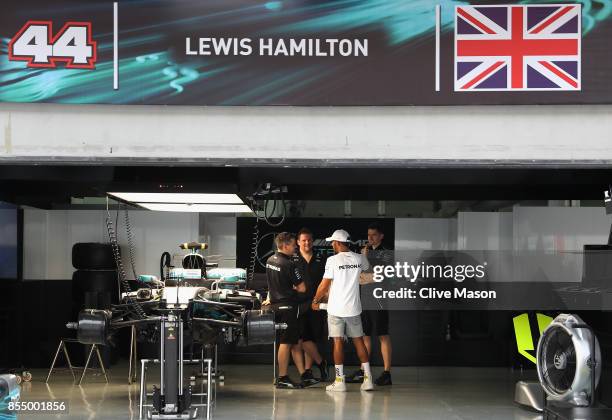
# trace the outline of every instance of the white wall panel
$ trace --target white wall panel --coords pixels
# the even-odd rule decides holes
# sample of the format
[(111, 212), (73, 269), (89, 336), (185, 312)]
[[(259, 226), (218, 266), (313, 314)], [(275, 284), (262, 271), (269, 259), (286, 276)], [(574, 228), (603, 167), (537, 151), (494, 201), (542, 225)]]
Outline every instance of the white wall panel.
[[(161, 255), (165, 250), (172, 254), (180, 252), (178, 245), (182, 242), (198, 241), (198, 213), (182, 213), (162, 212), (134, 211), (129, 214), (134, 233), (135, 263), (137, 273), (159, 275), (159, 264)], [(122, 242), (125, 246), (127, 242), (124, 234), (121, 234)], [(127, 250), (124, 246), (126, 258), (124, 261), (128, 261)]]
[(523, 264), (519, 267), (526, 272), (533, 273), (537, 271), (551, 281), (560, 282), (572, 282), (581, 281), (583, 256), (582, 251), (585, 244), (606, 244), (612, 219), (606, 215), (603, 207), (515, 207), (513, 213), (514, 245), (515, 251), (524, 255), (533, 255), (533, 262), (523, 258)]
[(605, 214), (605, 208), (601, 207), (515, 207), (513, 212), (514, 246), (515, 250), (535, 250), (560, 252), (567, 251), (582, 251), (584, 244), (603, 244), (607, 243), (612, 217)]
[[(459, 213), (458, 219), (396, 218), (395, 246), (396, 250), (454, 250), (513, 250), (518, 253), (525, 251), (536, 256), (531, 264), (523, 267), (523, 273), (541, 273), (552, 281), (579, 281), (582, 273), (582, 248), (584, 244), (606, 244), (611, 219), (602, 208), (556, 207), (515, 207), (512, 213)], [(72, 276), (71, 249), (75, 242), (106, 242), (105, 211), (46, 210), (26, 209), (24, 213), (24, 279), (68, 279)], [(211, 245), (208, 254), (220, 254), (224, 255), (223, 266), (235, 266), (236, 223), (235, 216), (203, 215), (199, 221), (198, 214), (131, 211), (130, 215), (133, 226), (136, 263), (138, 273), (158, 274), (161, 252), (180, 253), (177, 244), (193, 240), (205, 240)], [(129, 267), (123, 218), (120, 212), (119, 239), (124, 249), (126, 267)], [(530, 281), (519, 273), (517, 280)], [(549, 257), (533, 253), (548, 253)]]
[(24, 279), (42, 279), (46, 278), (47, 270), (47, 234), (48, 212), (44, 210), (32, 209), (24, 209), (24, 232), (23, 255), (23, 275)]
[(85, 210), (66, 210), (66, 212), (69, 216), (69, 222), (68, 226), (70, 243), (93, 241), (92, 238), (96, 238), (94, 242), (106, 242), (108, 237), (106, 230), (105, 219), (105, 212)]
[(68, 269), (71, 265), (71, 253), (68, 245), (70, 241), (69, 230), (69, 217), (66, 211), (61, 210), (59, 211), (52, 211), (48, 212), (46, 229), (47, 229), (46, 243), (47, 265), (47, 276), (51, 279), (65, 279)]
[[(77, 242), (107, 242), (108, 237), (105, 224), (106, 212), (85, 210), (48, 210), (26, 209), (24, 213), (24, 280), (57, 279), (70, 279), (74, 270), (72, 266), (71, 253), (73, 244)], [(198, 214), (137, 211), (130, 211), (130, 218), (134, 234), (135, 260), (137, 274), (159, 274), (159, 263), (162, 252), (167, 251), (172, 253), (179, 252), (178, 244), (198, 239)], [(129, 258), (123, 212), (119, 213), (119, 242), (122, 247), (125, 267), (130, 270)], [(113, 212), (113, 224), (115, 220)]]
[(459, 107), (209, 107), (13, 104), (0, 104), (0, 160), (19, 158), (66, 160), (103, 158), (121, 160), (130, 159), (156, 161), (163, 158), (205, 162), (212, 159), (222, 162), (226, 159), (310, 159), (351, 161), (355, 159), (378, 160), (522, 160), (529, 162), (540, 160), (564, 160), (570, 163), (583, 160), (612, 162), (612, 145), (609, 135), (612, 131), (612, 106), (481, 106)]
[(458, 250), (489, 250), (493, 251), (502, 250), (512, 250), (512, 229), (513, 217), (511, 212), (459, 212), (457, 220), (458, 228), (457, 232)]
[(236, 247), (237, 243), (236, 220), (236, 216), (227, 216), (207, 214), (200, 215), (200, 239), (209, 244), (209, 249), (205, 251), (205, 255), (222, 255), (222, 259), (218, 262), (220, 267), (236, 267)]
[(449, 250), (457, 250), (458, 248), (458, 222), (457, 218), (451, 218), (453, 219), (448, 219), (449, 221)]
[(401, 251), (414, 250), (449, 250), (456, 249), (456, 241), (452, 236), (451, 219), (435, 218), (397, 218), (395, 225), (395, 250)]

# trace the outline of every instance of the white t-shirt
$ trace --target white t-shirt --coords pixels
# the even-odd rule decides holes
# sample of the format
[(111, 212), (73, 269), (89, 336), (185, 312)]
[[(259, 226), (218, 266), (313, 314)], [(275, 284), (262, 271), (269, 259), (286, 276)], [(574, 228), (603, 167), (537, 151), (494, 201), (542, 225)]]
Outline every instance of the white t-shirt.
[(327, 310), (328, 314), (340, 317), (350, 317), (359, 315), (362, 311), (360, 297), (359, 278), (361, 272), (369, 269), (369, 264), (366, 258), (359, 254), (348, 251), (346, 252), (341, 252), (327, 259), (325, 270), (323, 278), (332, 280), (329, 294)]

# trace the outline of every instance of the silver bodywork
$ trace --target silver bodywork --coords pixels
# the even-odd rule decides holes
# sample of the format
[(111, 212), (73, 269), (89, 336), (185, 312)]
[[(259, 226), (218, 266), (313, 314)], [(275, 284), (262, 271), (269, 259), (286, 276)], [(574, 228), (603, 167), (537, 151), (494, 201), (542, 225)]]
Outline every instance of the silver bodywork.
[(521, 406), (527, 407), (539, 412), (542, 412), (544, 408), (544, 403), (545, 393), (540, 383), (533, 381), (518, 381), (515, 386), (515, 394), (514, 401)]

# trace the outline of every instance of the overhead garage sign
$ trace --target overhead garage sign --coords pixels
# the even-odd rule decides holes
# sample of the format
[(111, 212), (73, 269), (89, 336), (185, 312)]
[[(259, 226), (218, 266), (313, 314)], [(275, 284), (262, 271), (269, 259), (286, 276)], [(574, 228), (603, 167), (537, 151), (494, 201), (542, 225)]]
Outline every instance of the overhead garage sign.
[(63, 0), (58, 2), (10, 0), (0, 16), (0, 102), (14, 102), (210, 105), (428, 105), (612, 103), (612, 86), (607, 82), (612, 72), (612, 4), (607, 0), (554, 3), (548, 1), (498, 2), (379, 0), (342, 1), (164, 0), (129, 2)]

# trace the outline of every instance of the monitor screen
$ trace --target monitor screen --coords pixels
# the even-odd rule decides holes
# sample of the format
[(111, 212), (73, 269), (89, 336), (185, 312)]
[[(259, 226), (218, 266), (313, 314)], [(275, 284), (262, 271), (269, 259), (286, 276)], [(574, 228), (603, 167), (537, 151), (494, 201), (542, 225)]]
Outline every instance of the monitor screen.
[(6, 203), (0, 202), (0, 279), (17, 279), (18, 273), (18, 211), (17, 207)]

